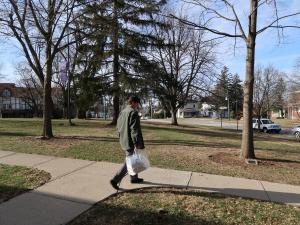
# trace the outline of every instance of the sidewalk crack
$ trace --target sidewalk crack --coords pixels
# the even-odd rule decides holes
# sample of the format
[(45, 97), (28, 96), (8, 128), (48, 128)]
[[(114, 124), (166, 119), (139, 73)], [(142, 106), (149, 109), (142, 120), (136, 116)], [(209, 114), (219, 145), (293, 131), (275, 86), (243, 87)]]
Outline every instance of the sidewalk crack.
[(186, 189), (188, 189), (190, 183), (193, 173), (192, 171), (190, 174), (190, 176), (188, 182), (186, 186)]
[(75, 172), (88, 167), (98, 162), (92, 162), (88, 164), (83, 166), (71, 171), (56, 177), (56, 178), (52, 180), (49, 182), (47, 183), (50, 183), (57, 180), (62, 178)]
[(271, 201), (271, 199), (269, 195), (262, 182), (260, 180), (259, 182), (261, 185), (266, 194), (269, 201)]

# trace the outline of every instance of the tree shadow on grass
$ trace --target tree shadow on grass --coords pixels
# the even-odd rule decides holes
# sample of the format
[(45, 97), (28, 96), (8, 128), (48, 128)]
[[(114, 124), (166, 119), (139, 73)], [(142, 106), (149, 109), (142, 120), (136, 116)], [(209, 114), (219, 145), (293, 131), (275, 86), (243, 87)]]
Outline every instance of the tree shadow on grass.
[[(155, 131), (159, 130), (166, 131), (171, 131), (180, 133), (185, 134), (197, 135), (201, 136), (214, 137), (219, 137), (231, 139), (235, 139), (240, 138), (241, 140), (241, 136), (240, 131), (238, 134), (236, 131), (227, 129), (220, 130), (216, 129), (215, 131), (209, 130), (201, 130), (194, 127), (191, 129), (186, 129), (186, 127), (164, 127), (156, 126), (156, 127), (149, 125), (144, 125), (143, 127), (148, 130)], [(221, 132), (224, 131), (226, 132)]]
[[(285, 187), (279, 187), (280, 191), (267, 190), (262, 188), (261, 190), (256, 189), (252, 189), (233, 187), (235, 186), (226, 188), (218, 187), (213, 183), (211, 187), (204, 183), (202, 188), (201, 185), (186, 185), (188, 186), (170, 184), (158, 182), (144, 181), (143, 184), (150, 185), (154, 187), (161, 188), (178, 188), (187, 190), (182, 193), (189, 193), (189, 190), (199, 190), (200, 192), (194, 194), (198, 196), (203, 196), (222, 199), (223, 198), (231, 197), (232, 198), (239, 198), (241, 197), (245, 199), (256, 201), (271, 202), (269, 201), (280, 203), (284, 202), (294, 204), (300, 204), (300, 194), (298, 190), (293, 190), (296, 192), (284, 192)], [(279, 185), (283, 185), (289, 186), (291, 185), (285, 184), (279, 184)], [(128, 191), (125, 189), (120, 189), (123, 191)], [(271, 187), (274, 184), (271, 183), (270, 183)], [(275, 184), (275, 188), (278, 184)]]
[(78, 225), (87, 224), (94, 225), (99, 224), (122, 225), (130, 225), (134, 224), (141, 225), (197, 225), (229, 225), (231, 224), (221, 222), (211, 221), (196, 217), (192, 215), (187, 215), (183, 213), (174, 214), (164, 210), (162, 211), (157, 210), (157, 212), (148, 211), (140, 209), (133, 209), (128, 207), (116, 206), (108, 205), (104, 203), (98, 203), (90, 210), (75, 219), (66, 225)]
[(119, 139), (114, 137), (109, 137), (93, 136), (57, 136), (54, 138), (58, 139), (75, 140), (93, 141), (106, 142), (119, 142)]
[(277, 159), (272, 158), (258, 157), (256, 158), (259, 160), (266, 161), (272, 163), (272, 162), (287, 163), (293, 163), (300, 164), (300, 161), (296, 160), (290, 160), (277, 158)]
[[(239, 146), (239, 145), (230, 144), (226, 143), (222, 144), (223, 143), (207, 142), (198, 141), (180, 140), (145, 140), (145, 145), (152, 146), (166, 145), (171, 146), (178, 146), (199, 147), (203, 147), (224, 148), (235, 148)], [(118, 138), (110, 137), (88, 136), (60, 136), (55, 138), (60, 139), (81, 140), (103, 142), (119, 143), (119, 139)]]
[(6, 201), (7, 201), (12, 198), (24, 193), (28, 191), (30, 191), (30, 189), (14, 187), (15, 186), (9, 186), (1, 184), (0, 185), (0, 204)]
[[(215, 199), (217, 201), (222, 199), (233, 198), (241, 200), (242, 199), (238, 196), (220, 193), (218, 192), (235, 192), (239, 194), (246, 190), (240, 189), (229, 189), (215, 188), (207, 189), (208, 192), (203, 191), (207, 188), (191, 187), (191, 190), (181, 187), (177, 187), (170, 185), (165, 185), (165, 187), (158, 183), (159, 187), (148, 187), (139, 189), (125, 190), (130, 194), (129, 198), (131, 202), (127, 202), (126, 198), (121, 198), (124, 200), (117, 201), (119, 195), (123, 196), (122, 192), (113, 195), (104, 200), (97, 203), (93, 207), (72, 220), (68, 225), (95, 224), (128, 225), (133, 224), (146, 225), (179, 225), (183, 224), (188, 225), (231, 225), (233, 223), (221, 221), (214, 216), (208, 216), (204, 218), (200, 215), (197, 216), (194, 214), (184, 210), (180, 210), (177, 205), (173, 206), (169, 204), (165, 206), (160, 204), (158, 199), (155, 200), (157, 207), (153, 204), (152, 195), (149, 199), (151, 202), (152, 207), (148, 207), (146, 198), (142, 201), (135, 201), (140, 196), (134, 197), (135, 193), (144, 196), (149, 193), (154, 194), (169, 193), (175, 195), (183, 195), (191, 197)], [(247, 196), (243, 199), (253, 202), (267, 202), (265, 198), (267, 198), (264, 191), (252, 190), (249, 189), (248, 192), (257, 196), (262, 195), (265, 197), (261, 200), (256, 200)], [(275, 192), (271, 192), (274, 199), (282, 194), (291, 198), (297, 197), (299, 200), (299, 195), (295, 194)], [(255, 207), (252, 203), (244, 203), (246, 204)], [(221, 202), (220, 207), (226, 207)], [(213, 213), (214, 209), (207, 209)], [(216, 191), (219, 193), (213, 193), (210, 191)], [(155, 183), (147, 182), (150, 184), (157, 184)], [(198, 189), (201, 189), (201, 191), (194, 191)], [(240, 217), (245, 217), (245, 215), (240, 215)], [(277, 220), (274, 216), (272, 218)]]
[(31, 136), (35, 136), (31, 133), (21, 132), (12, 132), (0, 131), (0, 136), (13, 136), (18, 137)]
[[(202, 218), (199, 215), (198, 217), (189, 213), (182, 211), (163, 209), (158, 205), (156, 209), (152, 210), (146, 208), (148, 207), (141, 205), (137, 205), (127, 206), (118, 204), (114, 204), (113, 200), (109, 202), (103, 201), (96, 204), (92, 208), (75, 218), (70, 222), (66, 225), (99, 224), (124, 225), (130, 225), (134, 224), (143, 225), (198, 225), (232, 225), (229, 223), (225, 223), (218, 221), (210, 220)], [(138, 190), (139, 193), (148, 192), (149, 194), (149, 191)], [(156, 192), (161, 194), (161, 190)], [(178, 192), (173, 192), (176, 194), (181, 194)], [(153, 193), (156, 193), (154, 190)], [(135, 191), (131, 192), (134, 193)]]
[(161, 145), (176, 146), (198, 147), (202, 147), (221, 148), (236, 148), (240, 146), (241, 145), (237, 145), (228, 143), (222, 143), (197, 141), (179, 140), (146, 140), (145, 143), (147, 145), (152, 145), (157, 146)]
[(277, 148), (263, 147), (265, 148), (259, 147), (255, 148), (256, 150), (265, 151), (279, 153), (283, 155), (290, 154), (288, 153), (296, 154), (300, 154), (300, 150), (299, 152), (300, 146), (299, 147), (299, 148), (290, 149), (286, 149), (286, 148), (282, 146), (278, 146), (281, 148)]

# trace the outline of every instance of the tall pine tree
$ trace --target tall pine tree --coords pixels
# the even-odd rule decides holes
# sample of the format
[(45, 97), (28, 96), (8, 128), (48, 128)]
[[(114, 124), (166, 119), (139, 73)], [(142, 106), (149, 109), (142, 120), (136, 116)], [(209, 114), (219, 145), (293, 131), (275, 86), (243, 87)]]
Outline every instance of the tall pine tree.
[(96, 56), (92, 60), (93, 75), (97, 74), (101, 76), (105, 76), (110, 85), (110, 94), (113, 95), (113, 107), (114, 111), (112, 124), (116, 124), (120, 108), (120, 95), (124, 92), (136, 92), (137, 86), (135, 84), (141, 80), (141, 70), (140, 66), (144, 65), (148, 65), (147, 60), (143, 53), (154, 43), (155, 38), (151, 33), (151, 27), (159, 25), (163, 25), (154, 20), (152, 15), (160, 11), (161, 7), (167, 2), (160, 0), (105, 0), (100, 2), (95, 2), (88, 4), (84, 10), (85, 17), (81, 24), (87, 32), (86, 39), (86, 44), (83, 48), (86, 55), (92, 55)]
[(229, 72), (229, 69), (225, 66), (222, 70), (218, 81), (215, 87), (214, 92), (214, 103), (216, 110), (219, 110), (221, 106), (222, 107), (229, 107), (230, 112), (234, 111), (234, 116), (237, 116), (238, 113), (242, 111), (243, 97), (243, 89), (240, 78), (237, 74), (233, 75)]
[(229, 85), (231, 82), (232, 76), (229, 72), (229, 69), (225, 66), (224, 66), (221, 72), (220, 77), (215, 87), (214, 92), (214, 104), (217, 111), (218, 109), (219, 111), (220, 107), (224, 107), (227, 106), (227, 98), (229, 94)]
[(229, 92), (230, 108), (234, 111), (234, 115), (236, 118), (241, 111), (242, 113), (243, 105), (243, 89), (242, 82), (239, 77), (238, 74), (235, 74), (229, 84)]

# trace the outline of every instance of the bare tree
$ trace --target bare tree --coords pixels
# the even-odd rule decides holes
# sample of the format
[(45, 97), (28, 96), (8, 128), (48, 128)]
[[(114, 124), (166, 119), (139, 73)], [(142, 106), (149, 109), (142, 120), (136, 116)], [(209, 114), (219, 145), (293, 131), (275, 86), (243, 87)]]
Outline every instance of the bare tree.
[(53, 63), (56, 55), (70, 43), (63, 42), (70, 33), (67, 31), (72, 21), (76, 16), (75, 12), (74, 12), (75, 0), (22, 0), (18, 1), (12, 0), (0, 0), (0, 21), (1, 33), (9, 37), (14, 38), (18, 41), (29, 65), (36, 75), (43, 86), (43, 127), (42, 138), (49, 138), (53, 137), (51, 117), (52, 117), (52, 109), (53, 103), (51, 97), (51, 84), (53, 73)]
[(23, 88), (21, 92), (20, 91), (20, 96), (25, 103), (29, 106), (34, 113), (34, 116), (38, 117), (40, 115), (40, 111), (42, 110), (43, 88), (32, 70), (25, 61), (24, 63), (19, 63), (16, 68), (16, 74), (19, 76), (18, 85), (19, 86)]
[(215, 61), (213, 50), (216, 45), (213, 41), (207, 40), (206, 36), (206, 32), (197, 30), (177, 20), (168, 18), (161, 22), (169, 25), (170, 29), (156, 29), (156, 35), (164, 40), (164, 43), (154, 48), (151, 55), (154, 61), (159, 67), (158, 71), (152, 71), (151, 75), (152, 77), (150, 85), (154, 93), (171, 112), (173, 126), (178, 124), (176, 115), (179, 108), (183, 107), (188, 100), (192, 100), (196, 93), (206, 88), (206, 81), (212, 72)]
[[(254, 106), (254, 112), (258, 119), (262, 117), (270, 117), (270, 110), (278, 108), (282, 108), (283, 100), (283, 95), (285, 90), (282, 75), (280, 72), (271, 65), (263, 69), (263, 66), (258, 66), (255, 70), (254, 94), (253, 98)], [(260, 123), (257, 124), (260, 125)], [(260, 127), (257, 128), (260, 129)]]
[(70, 35), (69, 39), (69, 43), (71, 42), (75, 44), (70, 45), (65, 49), (56, 55), (53, 65), (54, 68), (52, 82), (55, 86), (55, 87), (60, 89), (61, 96), (59, 100), (63, 108), (63, 117), (69, 119), (69, 125), (75, 125), (71, 120), (72, 116), (71, 110), (72, 106), (72, 101), (74, 97), (74, 74), (78, 68), (77, 64), (78, 54), (78, 39), (77, 35)]
[[(188, 0), (184, 2), (188, 2), (198, 6), (202, 9), (202, 16), (205, 17), (208, 22), (204, 25), (185, 20), (178, 18), (181, 21), (187, 24), (202, 30), (206, 30), (221, 37), (229, 37), (234, 38), (234, 40), (240, 39), (245, 43), (247, 48), (246, 61), (246, 73), (244, 86), (243, 117), (243, 129), (241, 151), (241, 156), (244, 158), (255, 158), (253, 139), (252, 119), (253, 109), (253, 94), (254, 76), (255, 54), (256, 36), (269, 29), (274, 28), (282, 30), (286, 28), (300, 28), (298, 25), (288, 25), (284, 22), (289, 18), (300, 15), (300, 11), (289, 14), (279, 15), (280, 11), (278, 9), (279, 5), (277, 0), (249, 0), (249, 11), (246, 16), (245, 13), (238, 14), (238, 9), (237, 5), (242, 3), (235, 3), (235, 1), (229, 0)], [(268, 22), (260, 27), (257, 26), (258, 18), (258, 12), (263, 7), (272, 7), (274, 13), (274, 17), (267, 20)], [(232, 28), (232, 32), (228, 32), (228, 29), (224, 30), (221, 29), (216, 26), (208, 26), (212, 24), (218, 24), (221, 22), (226, 22)]]

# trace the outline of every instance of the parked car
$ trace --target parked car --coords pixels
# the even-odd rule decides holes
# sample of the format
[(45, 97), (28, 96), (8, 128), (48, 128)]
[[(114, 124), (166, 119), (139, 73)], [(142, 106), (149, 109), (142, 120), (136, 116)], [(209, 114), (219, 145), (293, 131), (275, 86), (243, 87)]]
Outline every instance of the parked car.
[(298, 139), (300, 139), (300, 125), (297, 126), (292, 128), (291, 131), (294, 136)]
[[(261, 130), (266, 133), (270, 132), (274, 132), (279, 133), (281, 130), (281, 126), (277, 124), (275, 124), (272, 120), (264, 118), (261, 118), (260, 121), (260, 130)], [(253, 118), (252, 122), (252, 126), (254, 129), (258, 129), (258, 125), (259, 121), (257, 118)]]

